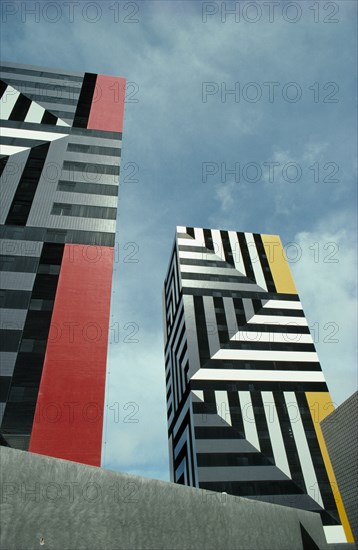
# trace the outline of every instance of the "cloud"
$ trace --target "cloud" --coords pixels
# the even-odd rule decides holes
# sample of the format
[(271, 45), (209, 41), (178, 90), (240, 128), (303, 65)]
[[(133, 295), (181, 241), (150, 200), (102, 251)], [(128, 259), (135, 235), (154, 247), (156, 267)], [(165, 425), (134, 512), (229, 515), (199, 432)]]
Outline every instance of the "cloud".
[(332, 218), (325, 218), (318, 223), (313, 231), (297, 233), (294, 240), (301, 255), (297, 262), (291, 264), (291, 266), (321, 363), (333, 399), (338, 405), (353, 393), (358, 385), (356, 337), (357, 315), (356, 272), (357, 259), (355, 249), (355, 228), (343, 211)]
[(236, 187), (236, 183), (232, 181), (226, 184), (223, 184), (216, 189), (216, 197), (219, 202), (221, 211), (226, 212), (235, 205), (234, 192)]
[(165, 389), (165, 373), (163, 349), (163, 337), (161, 327), (155, 327), (151, 334), (139, 330), (131, 339), (139, 342), (120, 341), (113, 345), (110, 351), (109, 370), (107, 377), (106, 402), (106, 413), (104, 425), (104, 439), (102, 465), (107, 468), (126, 472), (165, 480), (169, 480), (169, 473)]
[(308, 166), (312, 165), (317, 162), (322, 162), (324, 159), (324, 154), (328, 148), (328, 142), (319, 142), (311, 140), (305, 144), (302, 155), (302, 162)]

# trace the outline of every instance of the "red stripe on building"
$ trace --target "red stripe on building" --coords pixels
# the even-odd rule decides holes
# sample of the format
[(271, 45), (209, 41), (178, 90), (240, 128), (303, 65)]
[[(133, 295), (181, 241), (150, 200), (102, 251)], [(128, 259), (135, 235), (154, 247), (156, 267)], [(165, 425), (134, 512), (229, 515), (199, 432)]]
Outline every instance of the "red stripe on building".
[(124, 105), (126, 83), (126, 79), (121, 77), (117, 77), (102, 75), (98, 75), (93, 99), (88, 121), (87, 128), (107, 131), (122, 132), (123, 127)]
[(41, 381), (29, 449), (32, 452), (97, 466), (101, 464), (101, 452), (106, 366), (113, 262), (113, 248), (106, 247), (66, 244), (64, 250)]

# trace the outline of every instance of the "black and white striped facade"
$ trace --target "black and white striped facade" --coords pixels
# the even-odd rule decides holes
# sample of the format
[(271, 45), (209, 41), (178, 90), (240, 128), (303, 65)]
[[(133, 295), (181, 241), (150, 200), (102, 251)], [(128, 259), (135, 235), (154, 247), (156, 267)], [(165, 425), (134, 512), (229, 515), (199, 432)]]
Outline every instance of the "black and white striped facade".
[(171, 480), (177, 483), (319, 512), (322, 518), (328, 541), (346, 541), (345, 513), (327, 462), (327, 452), (320, 440), (318, 416), (322, 413), (322, 407), (331, 405), (326, 383), (303, 310), (278, 236), (185, 227), (179, 226), (177, 231), (163, 293), (167, 405)]
[[(1, 121), (0, 170), (2, 181), (0, 192), (1, 209), (0, 214), (0, 224), (6, 226), (1, 237), (13, 239), (11, 226), (16, 225), (26, 228), (17, 232), (20, 239), (36, 241), (77, 243), (114, 246), (118, 193), (118, 182), (122, 133), (88, 128), (90, 106), (96, 104), (94, 93), (97, 75), (89, 73), (74, 73), (2, 62), (0, 68)], [(37, 185), (32, 185), (32, 196), (24, 187), (30, 174), (33, 180), (38, 175)], [(29, 228), (36, 228), (32, 237)], [(33, 174), (34, 165), (39, 173)]]
[[(48, 345), (55, 303), (61, 308), (58, 289), (61, 279), (65, 281), (64, 264), (75, 266), (82, 260), (84, 273), (88, 275), (87, 286), (89, 310), (96, 291), (94, 276), (94, 262), (113, 262), (122, 138), (123, 100), (120, 95), (123, 78), (89, 73), (76, 73), (63, 70), (1, 62), (0, 67), (0, 284), (0, 343), (0, 429), (11, 446), (27, 450), (33, 433), (35, 413)], [(72, 282), (67, 274), (67, 291), (80, 294), (82, 279)], [(66, 352), (64, 345), (58, 371), (73, 358), (72, 350)], [(110, 293), (110, 281), (102, 280), (102, 290)], [(73, 393), (73, 381), (69, 375), (67, 390)], [(103, 335), (107, 334), (107, 322), (103, 321)], [(75, 345), (78, 351), (83, 345), (83, 338)], [(66, 401), (66, 394), (61, 387), (60, 393)], [(70, 312), (72, 321), (76, 312)]]

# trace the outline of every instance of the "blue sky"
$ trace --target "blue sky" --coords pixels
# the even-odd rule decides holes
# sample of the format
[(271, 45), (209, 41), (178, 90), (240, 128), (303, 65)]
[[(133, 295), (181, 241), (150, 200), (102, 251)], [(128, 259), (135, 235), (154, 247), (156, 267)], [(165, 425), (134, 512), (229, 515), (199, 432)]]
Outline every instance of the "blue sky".
[[(122, 76), (129, 81), (125, 111), (116, 261), (111, 314), (111, 340), (108, 365), (103, 467), (163, 479), (169, 479), (167, 444), (161, 294), (176, 225), (279, 234), (287, 247), (290, 263), (334, 402), (338, 405), (357, 388), (355, 323), (356, 319), (356, 102), (356, 1), (337, 2), (281, 2), (272, 16), (263, 2), (237, 2), (236, 15), (225, 14), (223, 2), (73, 2), (71, 11), (67, 2), (26, 2), (27, 14), (19, 2), (2, 2), (1, 57), (9, 61)], [(233, 8), (235, 2), (226, 2), (226, 8)]]

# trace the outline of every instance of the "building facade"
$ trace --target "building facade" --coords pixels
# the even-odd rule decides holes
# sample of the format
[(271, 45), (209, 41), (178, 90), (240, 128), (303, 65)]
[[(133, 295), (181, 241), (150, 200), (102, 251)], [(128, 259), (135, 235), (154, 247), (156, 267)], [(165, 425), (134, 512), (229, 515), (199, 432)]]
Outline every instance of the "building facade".
[(308, 510), (320, 513), (328, 542), (352, 541), (352, 534), (323, 439), (319, 421), (333, 406), (298, 295), (278, 236), (185, 227), (178, 227), (163, 293), (168, 430), (171, 478), (174, 482), (225, 493)]
[(2, 62), (0, 83), (1, 105), (0, 191), (1, 329), (0, 381), (1, 385), (0, 413), (1, 433), (10, 446), (52, 456), (100, 466), (106, 364), (120, 162), (125, 86), (124, 78), (88, 73), (77, 73)]
[(347, 514), (356, 544), (358, 540), (358, 434), (358, 393), (357, 391), (347, 399), (325, 418), (321, 421), (321, 426), (324, 438), (340, 492)]

